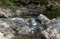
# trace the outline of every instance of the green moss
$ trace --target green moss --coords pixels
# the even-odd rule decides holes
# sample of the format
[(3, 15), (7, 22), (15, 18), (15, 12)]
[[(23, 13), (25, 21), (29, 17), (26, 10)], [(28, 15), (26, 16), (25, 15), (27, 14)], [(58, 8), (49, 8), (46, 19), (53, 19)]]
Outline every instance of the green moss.
[(7, 6), (15, 12), (16, 11), (16, 7), (11, 3), (11, 4)]
[(16, 9), (13, 2), (17, 0), (2, 0), (4, 1), (0, 0), (0, 6), (4, 6), (3, 5), (10, 7), (8, 8), (11, 8), (14, 12)]
[(41, 4), (46, 5), (47, 5), (49, 0), (39, 0)]

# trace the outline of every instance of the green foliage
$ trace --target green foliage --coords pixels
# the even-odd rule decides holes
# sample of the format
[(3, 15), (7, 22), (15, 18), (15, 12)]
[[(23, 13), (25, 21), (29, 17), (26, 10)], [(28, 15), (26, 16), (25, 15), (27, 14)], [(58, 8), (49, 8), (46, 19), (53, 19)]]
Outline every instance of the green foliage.
[(4, 5), (10, 8), (14, 11), (15, 11), (16, 7), (15, 9), (14, 2), (17, 2), (19, 0), (0, 0), (0, 6), (3, 6)]
[(7, 6), (14, 11), (16, 10), (15, 6), (11, 3), (11, 4)]
[[(22, 1), (20, 0), (0, 0), (0, 6), (5, 5), (14, 10), (15, 12), (15, 6), (13, 6), (17, 3), (21, 3), (18, 1)], [(42, 4), (46, 5), (48, 2), (48, 0), (33, 0), (34, 1), (38, 1)], [(26, 0), (27, 1), (29, 0)], [(14, 3), (15, 3), (15, 4), (14, 5)], [(24, 1), (25, 1), (25, 0), (24, 0)], [(32, 1), (32, 0), (31, 0), (31, 1)]]
[(39, 0), (41, 4), (45, 5), (49, 3), (47, 2), (50, 0)]
[(37, 2), (37, 1), (41, 4), (45, 5), (49, 3), (47, 2), (50, 0), (32, 0), (34, 3), (34, 1)]

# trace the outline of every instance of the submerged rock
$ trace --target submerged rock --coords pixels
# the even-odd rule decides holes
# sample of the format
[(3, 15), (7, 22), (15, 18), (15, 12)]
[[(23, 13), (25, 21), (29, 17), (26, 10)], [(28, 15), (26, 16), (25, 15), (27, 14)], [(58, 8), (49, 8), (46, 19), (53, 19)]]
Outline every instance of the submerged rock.
[(38, 30), (41, 31), (45, 30), (44, 29), (43, 25), (39, 23), (35, 17), (32, 17), (31, 20), (30, 26), (32, 33), (33, 33)]
[(33, 32), (37, 30), (38, 25), (36, 21), (36, 18), (32, 17), (31, 20), (30, 26), (32, 31)]

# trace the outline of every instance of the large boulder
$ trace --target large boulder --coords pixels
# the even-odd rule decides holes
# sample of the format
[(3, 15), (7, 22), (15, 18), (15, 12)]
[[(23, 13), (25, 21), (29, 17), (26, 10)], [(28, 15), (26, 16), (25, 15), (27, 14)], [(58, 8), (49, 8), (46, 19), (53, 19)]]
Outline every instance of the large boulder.
[(37, 18), (39, 21), (47, 23), (45, 22), (49, 23), (48, 22), (51, 20), (47, 18), (49, 17), (44, 16), (46, 15), (40, 14)]
[(45, 15), (41, 14), (36, 18), (40, 21), (43, 22), (42, 27), (44, 23), (44, 26), (47, 26), (47, 28), (40, 32), (47, 38), (45, 39), (60, 39), (60, 17), (55, 18), (51, 20), (48, 19)]
[(21, 18), (10, 18), (4, 19), (6, 18), (1, 18), (0, 21), (0, 39), (18, 39), (16, 38), (20, 39), (18, 37), (22, 35), (28, 35), (31, 31), (30, 27), (29, 27), (27, 23), (26, 25), (26, 22)]

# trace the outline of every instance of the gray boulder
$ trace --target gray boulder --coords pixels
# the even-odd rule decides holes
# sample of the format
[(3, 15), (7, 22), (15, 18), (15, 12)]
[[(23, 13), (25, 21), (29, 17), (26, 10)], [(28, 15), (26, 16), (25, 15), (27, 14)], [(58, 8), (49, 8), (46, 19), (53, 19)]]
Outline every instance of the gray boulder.
[(24, 35), (28, 35), (31, 31), (30, 27), (29, 27), (27, 23), (26, 25), (26, 22), (21, 18), (8, 18), (4, 19), (6, 18), (1, 18), (0, 21), (0, 39), (13, 39), (18, 38), (19, 39), (18, 36)]
[(60, 17), (56, 18), (55, 20), (55, 18), (50, 21), (52, 22), (47, 23), (50, 25), (60, 31)]
[(40, 21), (43, 22), (47, 22), (47, 23), (51, 20), (49, 19), (45, 16), (46, 15), (41, 14), (36, 18)]

